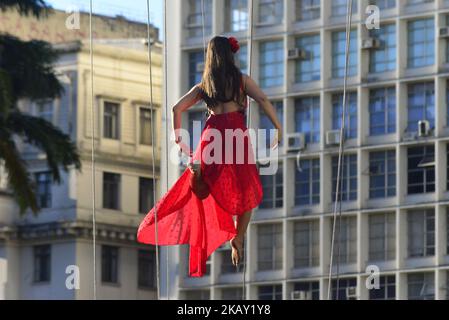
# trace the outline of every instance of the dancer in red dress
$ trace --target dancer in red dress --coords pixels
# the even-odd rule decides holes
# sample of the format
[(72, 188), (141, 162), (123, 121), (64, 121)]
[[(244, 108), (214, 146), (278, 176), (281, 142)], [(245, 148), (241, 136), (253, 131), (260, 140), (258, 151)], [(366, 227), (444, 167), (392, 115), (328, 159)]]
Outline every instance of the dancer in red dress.
[[(176, 103), (173, 109), (173, 126), (176, 142), (183, 152), (190, 154), (188, 148), (181, 140), (181, 114), (200, 100), (204, 101), (210, 113), (202, 131), (200, 141), (187, 168), (174, 184), (149, 212), (139, 226), (137, 238), (140, 243), (156, 244), (155, 211), (157, 212), (157, 241), (159, 245), (169, 245), (186, 244), (190, 245), (189, 266), (189, 276), (202, 277), (206, 271), (206, 260), (223, 242), (230, 241), (232, 250), (231, 258), (234, 265), (238, 265), (242, 256), (243, 239), (251, 218), (251, 210), (259, 205), (263, 195), (261, 183), (245, 121), (247, 102), (247, 95), (253, 98), (264, 111), (278, 131), (270, 147), (276, 148), (281, 139), (282, 128), (273, 106), (252, 78), (243, 74), (234, 63), (234, 54), (240, 49), (236, 39), (217, 36), (210, 40), (207, 50), (205, 68), (201, 83), (196, 85)], [(231, 143), (225, 138), (230, 130), (238, 135), (243, 133), (243, 143), (238, 144), (239, 139), (231, 139)]]

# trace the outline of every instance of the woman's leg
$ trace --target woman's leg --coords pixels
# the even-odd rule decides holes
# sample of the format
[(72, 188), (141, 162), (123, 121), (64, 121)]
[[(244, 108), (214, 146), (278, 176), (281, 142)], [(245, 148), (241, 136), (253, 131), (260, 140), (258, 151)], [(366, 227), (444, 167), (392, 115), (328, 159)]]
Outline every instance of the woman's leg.
[(230, 242), (232, 250), (231, 255), (233, 265), (237, 266), (239, 264), (242, 257), (243, 245), (243, 240), (250, 221), (251, 219), (252, 211), (248, 211), (238, 216), (236, 220), (236, 224), (237, 234)]

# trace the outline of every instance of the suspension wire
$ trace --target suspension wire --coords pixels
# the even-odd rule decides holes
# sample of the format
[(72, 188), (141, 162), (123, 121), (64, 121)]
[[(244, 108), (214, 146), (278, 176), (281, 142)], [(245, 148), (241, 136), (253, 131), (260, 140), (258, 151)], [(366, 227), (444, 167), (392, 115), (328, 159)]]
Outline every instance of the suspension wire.
[[(252, 74), (252, 64), (253, 42), (253, 30), (254, 32), (253, 26), (254, 0), (249, 0), (249, 18), (248, 20), (249, 24), (249, 28), (248, 51), (248, 74), (250, 78)], [(243, 263), (243, 273), (242, 300), (246, 300), (246, 284), (247, 262), (247, 250), (245, 250), (246, 246), (245, 235), (243, 237), (243, 247), (242, 251), (243, 255), (242, 257)], [(248, 111), (247, 114), (247, 128), (250, 129), (251, 127), (251, 112), (252, 108), (251, 108), (250, 101), (247, 106)]]
[(202, 27), (202, 38), (203, 42), (204, 58), (204, 62), (206, 59), (207, 49), (206, 44), (205, 27), (205, 4), (204, 0), (201, 0), (201, 9)]
[[(166, 136), (165, 140), (166, 160), (166, 190), (170, 189), (169, 188), (168, 177), (169, 166), (168, 161), (169, 163), (168, 150), (169, 146), (168, 145), (168, 138), (169, 134), (168, 127), (168, 121), (167, 123), (168, 117), (168, 67), (167, 60), (168, 52), (167, 48), (168, 44), (167, 29), (167, 0), (165, 0), (164, 3), (164, 62), (163, 60), (164, 66), (164, 84), (165, 90), (164, 94), (165, 114), (166, 123), (165, 128), (165, 132)], [(167, 252), (166, 253), (166, 280), (167, 296), (167, 300), (171, 299), (170, 298), (169, 291), (169, 258), (170, 248), (168, 245), (166, 248)]]
[[(148, 52), (149, 71), (150, 93), (149, 91), (150, 99), (150, 116), (152, 124), (151, 126), (152, 130), (151, 136), (152, 154), (152, 160), (153, 194), (154, 202), (156, 202), (156, 190), (155, 167), (155, 144), (154, 137), (155, 133), (154, 126), (155, 123), (154, 118), (153, 89), (153, 83), (152, 60), (152, 43), (150, 25), (150, 0), (146, 0), (147, 8), (147, 30)], [(155, 239), (156, 261), (157, 292), (157, 299), (160, 300), (160, 278), (159, 255), (158, 230), (158, 224), (157, 207), (155, 204), (154, 208), (155, 226)]]
[(338, 209), (338, 221), (339, 225), (338, 238), (339, 238), (337, 243), (338, 247), (336, 278), (337, 285), (336, 286), (336, 298), (338, 301), (339, 289), (339, 279), (340, 249), (341, 229), (342, 211), (341, 200), (342, 202), (341, 190), (342, 184), (341, 173), (343, 164), (345, 129), (347, 96), (347, 83), (348, 73), (349, 57), (350, 39), (352, 16), (352, 6), (353, 0), (347, 0), (346, 32), (345, 57), (345, 62), (343, 84), (342, 118), (341, 119), (340, 136), (338, 157), (337, 174), (335, 199), (333, 215), (332, 237), (331, 241), (330, 264), (329, 268), (328, 287), (327, 299), (331, 301), (331, 292), (333, 264), (334, 247), (337, 218), (337, 207)]
[(91, 97), (90, 101), (91, 105), (91, 160), (92, 165), (91, 169), (92, 209), (92, 225), (93, 259), (93, 299), (96, 300), (97, 298), (97, 283), (96, 260), (96, 199), (95, 158), (95, 123), (94, 88), (94, 80), (93, 45), (93, 30), (92, 26), (93, 4), (93, 0), (90, 0), (89, 15), (89, 32), (90, 54), (90, 67)]

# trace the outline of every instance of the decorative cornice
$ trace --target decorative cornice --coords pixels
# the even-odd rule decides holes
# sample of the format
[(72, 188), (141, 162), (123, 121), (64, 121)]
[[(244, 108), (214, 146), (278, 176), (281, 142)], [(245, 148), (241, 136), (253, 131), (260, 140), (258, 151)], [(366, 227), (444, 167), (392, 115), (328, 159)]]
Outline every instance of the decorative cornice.
[[(7, 241), (29, 242), (55, 240), (68, 239), (81, 239), (92, 240), (92, 223), (85, 221), (64, 221), (62, 222), (54, 222), (38, 224), (32, 224), (9, 226), (0, 226), (0, 240)], [(97, 222), (96, 233), (98, 241), (103, 241), (113, 242), (130, 245), (140, 245), (136, 241), (136, 233), (137, 227), (131, 227), (98, 223)]]

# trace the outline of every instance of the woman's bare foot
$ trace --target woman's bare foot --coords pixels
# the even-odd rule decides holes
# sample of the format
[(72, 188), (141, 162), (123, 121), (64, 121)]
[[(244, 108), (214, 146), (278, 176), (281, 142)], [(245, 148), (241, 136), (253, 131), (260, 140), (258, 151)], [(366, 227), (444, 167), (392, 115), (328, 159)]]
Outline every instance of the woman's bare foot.
[(230, 244), (232, 249), (231, 256), (232, 262), (234, 266), (238, 266), (242, 257), (243, 244), (243, 240), (236, 236), (231, 241), (230, 239)]

